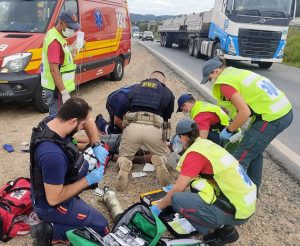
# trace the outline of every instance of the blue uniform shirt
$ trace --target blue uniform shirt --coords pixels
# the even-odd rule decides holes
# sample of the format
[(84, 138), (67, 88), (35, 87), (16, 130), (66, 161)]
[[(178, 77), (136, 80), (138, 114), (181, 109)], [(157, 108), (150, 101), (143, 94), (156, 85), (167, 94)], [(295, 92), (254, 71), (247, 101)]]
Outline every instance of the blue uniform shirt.
[[(68, 159), (66, 155), (62, 149), (56, 144), (52, 142), (48, 141), (44, 141), (39, 144), (38, 145), (35, 152), (36, 162), (41, 170), (43, 179), (43, 183), (54, 185), (61, 185), (65, 183), (65, 176), (67, 172), (68, 168)], [(47, 203), (46, 197), (40, 198), (39, 196), (36, 206), (40, 208), (48, 208), (52, 207)], [(80, 176), (83, 177), (87, 174), (88, 163), (85, 163), (80, 171)]]
[(128, 111), (129, 99), (127, 94), (121, 91), (109, 97), (108, 98), (107, 102), (111, 107), (113, 111), (112, 113), (113, 115), (119, 117), (117, 118), (123, 119), (123, 117), (127, 112)]

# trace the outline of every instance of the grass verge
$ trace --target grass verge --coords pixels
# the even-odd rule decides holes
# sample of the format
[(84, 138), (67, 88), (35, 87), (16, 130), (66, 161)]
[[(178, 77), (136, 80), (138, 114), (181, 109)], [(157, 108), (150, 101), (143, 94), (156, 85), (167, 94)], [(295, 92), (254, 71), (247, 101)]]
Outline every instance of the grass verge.
[(288, 35), (287, 43), (285, 49), (284, 60), (282, 61), (286, 64), (293, 66), (300, 67), (300, 27), (290, 27)]

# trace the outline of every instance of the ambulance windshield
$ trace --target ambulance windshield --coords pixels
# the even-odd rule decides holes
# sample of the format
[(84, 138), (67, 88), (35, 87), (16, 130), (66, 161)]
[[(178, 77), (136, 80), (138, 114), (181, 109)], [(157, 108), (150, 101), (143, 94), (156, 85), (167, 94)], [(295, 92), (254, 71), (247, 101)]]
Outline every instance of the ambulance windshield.
[(0, 32), (19, 32), (26, 33), (30, 32), (35, 33), (41, 33), (45, 32), (55, 6), (57, 1), (55, 0), (0, 0)]

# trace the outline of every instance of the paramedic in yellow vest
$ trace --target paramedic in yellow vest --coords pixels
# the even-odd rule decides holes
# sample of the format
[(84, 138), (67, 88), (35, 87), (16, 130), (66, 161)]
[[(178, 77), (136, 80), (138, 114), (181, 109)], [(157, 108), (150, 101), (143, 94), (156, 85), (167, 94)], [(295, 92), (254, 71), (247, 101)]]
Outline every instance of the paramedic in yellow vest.
[(219, 135), (222, 130), (229, 125), (230, 118), (219, 106), (211, 104), (206, 102), (200, 101), (196, 101), (193, 96), (189, 93), (184, 93), (179, 97), (178, 102), (178, 108), (177, 112), (182, 112), (188, 117), (194, 120), (197, 124), (199, 128), (200, 133), (200, 137), (204, 139), (209, 139), (215, 143), (220, 145), (221, 141)]
[[(188, 220), (199, 233), (204, 235), (204, 240), (207, 245), (223, 245), (238, 240), (239, 235), (234, 226), (245, 223), (254, 213), (256, 208), (256, 196), (257, 192), (255, 184), (251, 181), (244, 170), (233, 156), (223, 148), (209, 140), (200, 138), (198, 125), (189, 118), (185, 118), (178, 123), (176, 129), (176, 133), (180, 138), (180, 143), (185, 151), (178, 163), (177, 169), (180, 173), (175, 183), (167, 194), (157, 205), (150, 207), (151, 211), (157, 215), (159, 215), (163, 209), (170, 205), (176, 213), (179, 213)], [(190, 191), (184, 191), (190, 186)], [(208, 232), (213, 229), (212, 233)]]
[(80, 27), (76, 15), (71, 11), (62, 11), (59, 17), (58, 24), (47, 32), (44, 40), (42, 52), (41, 82), (42, 87), (45, 89), (47, 101), (49, 105), (49, 115), (56, 115), (61, 105), (67, 101), (70, 97), (69, 93), (75, 90), (75, 72), (76, 66), (73, 61), (72, 53), (66, 39), (74, 35), (74, 34)]
[(269, 79), (251, 71), (232, 67), (226, 68), (220, 60), (216, 58), (210, 60), (205, 63), (202, 69), (203, 76), (202, 84), (210, 80), (213, 84), (212, 92), (214, 97), (218, 102), (218, 105), (227, 109), (230, 115), (233, 120), (229, 126), (220, 133), (220, 138), (225, 140), (230, 138), (235, 130), (241, 127), (245, 129), (245, 124), (248, 125), (250, 119), (252, 122), (245, 132), (243, 139), (233, 153), (235, 157), (247, 172), (252, 181), (260, 188), (262, 178), (263, 162), (263, 152), (273, 139), (290, 125), (293, 119), (292, 105), (284, 93), (275, 86)]

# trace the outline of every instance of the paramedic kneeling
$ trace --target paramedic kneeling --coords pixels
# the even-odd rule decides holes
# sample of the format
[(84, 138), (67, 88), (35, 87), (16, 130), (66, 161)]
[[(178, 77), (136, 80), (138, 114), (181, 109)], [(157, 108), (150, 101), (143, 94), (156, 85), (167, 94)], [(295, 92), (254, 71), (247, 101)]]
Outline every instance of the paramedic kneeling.
[[(245, 223), (255, 211), (256, 205), (256, 186), (247, 175), (236, 159), (223, 148), (209, 140), (199, 138), (199, 130), (196, 123), (190, 119), (186, 118), (179, 122), (176, 128), (176, 133), (180, 136), (180, 140), (185, 151), (181, 158), (177, 167), (180, 174), (172, 188), (164, 198), (155, 206), (151, 207), (152, 212), (159, 215), (162, 210), (171, 204), (174, 211), (182, 215), (196, 228), (198, 232), (204, 235), (204, 240), (207, 245), (222, 245), (236, 241), (240, 236), (233, 226)], [(191, 192), (184, 192), (189, 185)], [(208, 234), (210, 229), (214, 229), (214, 233)]]
[(86, 204), (78, 195), (86, 188), (101, 181), (104, 175), (104, 166), (102, 165), (98, 168), (87, 174), (88, 165), (83, 156), (78, 150), (76, 143), (72, 136), (81, 129), (84, 129), (94, 145), (93, 150), (100, 163), (104, 163), (108, 153), (97, 141), (99, 138), (96, 126), (90, 115), (91, 108), (83, 99), (77, 98), (71, 98), (64, 103), (55, 118), (49, 117), (45, 119), (33, 130), (31, 138), (30, 155), (31, 164), (30, 169), (32, 200), (34, 209), (42, 223), (32, 226), (31, 233), (33, 240), (33, 245), (39, 246), (48, 245), (52, 243), (63, 242), (67, 240), (66, 231), (80, 227), (89, 226), (102, 235), (108, 234), (108, 222), (100, 212)]

